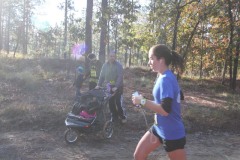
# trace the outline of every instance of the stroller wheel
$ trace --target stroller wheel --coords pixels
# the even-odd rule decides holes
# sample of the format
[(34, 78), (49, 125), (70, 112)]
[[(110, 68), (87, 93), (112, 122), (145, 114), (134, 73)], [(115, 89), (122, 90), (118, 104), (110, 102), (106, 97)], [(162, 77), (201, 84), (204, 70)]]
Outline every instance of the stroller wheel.
[(77, 142), (78, 138), (78, 131), (77, 130), (72, 128), (68, 128), (65, 132), (65, 140), (68, 144), (72, 144)]
[(108, 139), (112, 137), (113, 131), (113, 125), (112, 121), (107, 121), (104, 126), (103, 129), (103, 137)]

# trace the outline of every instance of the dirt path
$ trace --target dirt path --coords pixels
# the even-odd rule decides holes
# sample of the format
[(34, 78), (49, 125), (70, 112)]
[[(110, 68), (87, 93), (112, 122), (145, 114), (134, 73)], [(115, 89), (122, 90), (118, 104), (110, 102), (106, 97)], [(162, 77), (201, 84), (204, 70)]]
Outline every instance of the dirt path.
[[(63, 160), (73, 160), (77, 159), (82, 160), (131, 160), (134, 149), (138, 140), (142, 133), (136, 133), (127, 129), (123, 125), (122, 129), (117, 131), (112, 139), (106, 140), (99, 140), (95, 138), (91, 139), (84, 137), (75, 145), (67, 145), (64, 141), (63, 135), (64, 127), (56, 131), (36, 131), (14, 132), (7, 132), (0, 135), (0, 159), (7, 160), (34, 160), (38, 159)], [(187, 143), (186, 148), (187, 152), (187, 156), (189, 160), (240, 160), (240, 134), (218, 133), (206, 134), (196, 133), (187, 135)], [(166, 155), (162, 148), (160, 148), (151, 155), (150, 155), (149, 159), (154, 160), (167, 160)]]
[[(76, 160), (132, 160), (133, 153), (138, 141), (144, 133), (147, 128), (142, 114), (139, 109), (127, 106), (128, 120), (127, 124), (119, 125), (114, 130), (114, 134), (112, 138), (107, 140), (100, 140), (95, 137), (90, 137), (83, 136), (76, 145), (67, 145), (64, 139), (64, 132), (66, 128), (64, 125), (65, 115), (58, 117), (60, 122), (52, 124), (49, 117), (45, 120), (45, 125), (37, 126), (36, 122), (22, 129), (18, 126), (16, 129), (0, 131), (0, 159), (3, 160)], [(224, 132), (214, 132), (209, 131), (206, 133), (198, 132), (190, 134), (189, 132), (187, 135), (187, 143), (186, 148), (188, 160), (240, 160), (240, 134)], [(167, 160), (166, 154), (161, 146), (160, 148), (150, 155), (148, 159), (151, 160)], [(152, 113), (146, 113), (148, 124), (151, 124), (152, 117)], [(70, 108), (66, 110), (70, 111)], [(42, 117), (44, 115), (38, 115)], [(130, 105), (129, 102), (126, 103)]]

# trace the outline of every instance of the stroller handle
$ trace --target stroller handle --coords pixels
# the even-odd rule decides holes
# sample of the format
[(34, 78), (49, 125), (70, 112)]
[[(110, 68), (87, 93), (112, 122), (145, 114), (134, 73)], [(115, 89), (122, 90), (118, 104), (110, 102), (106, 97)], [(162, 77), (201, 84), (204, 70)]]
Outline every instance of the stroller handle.
[(96, 88), (92, 89), (92, 91), (97, 90), (101, 90), (105, 93), (105, 97), (107, 98), (111, 98), (112, 97), (117, 93), (118, 89), (114, 91), (112, 91), (112, 88), (110, 92), (107, 87), (103, 87), (99, 86), (99, 88)]

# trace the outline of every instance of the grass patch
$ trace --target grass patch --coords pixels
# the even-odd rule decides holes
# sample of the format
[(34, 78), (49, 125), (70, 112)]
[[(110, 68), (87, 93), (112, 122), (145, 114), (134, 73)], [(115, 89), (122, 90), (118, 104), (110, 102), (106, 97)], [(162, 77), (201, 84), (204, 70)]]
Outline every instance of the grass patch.
[(238, 109), (237, 111), (229, 110), (218, 108), (209, 108), (201, 106), (193, 106), (195, 107), (190, 107), (185, 110), (183, 116), (184, 121), (191, 126), (186, 127), (188, 132), (193, 132), (200, 131), (202, 132), (210, 130), (223, 131), (234, 131), (239, 130), (240, 120), (240, 110)]
[[(184, 109), (183, 118), (187, 125), (191, 125), (187, 127), (189, 132), (200, 131), (212, 130), (231, 131), (239, 131), (240, 121), (240, 94), (237, 93), (233, 94), (233, 92), (225, 86), (221, 85), (221, 83), (215, 80), (210, 80), (182, 79), (181, 84), (183, 86), (185, 93), (189, 94), (192, 98), (199, 98), (198, 102), (193, 103), (191, 102), (187, 102), (187, 107)], [(208, 103), (204, 103), (204, 100), (210, 101), (212, 105), (208, 105)]]
[(25, 71), (21, 72), (15, 73), (10, 73), (6, 74), (6, 77), (5, 77), (7, 81), (11, 81), (11, 83), (15, 85), (20, 88), (21, 88), (25, 91), (31, 92), (34, 91), (38, 90), (41, 86), (41, 82), (38, 77), (31, 73), (33, 72), (30, 71)]
[(66, 109), (60, 110), (57, 108), (49, 106), (38, 106), (33, 104), (27, 103), (14, 103), (1, 110), (0, 115), (1, 116), (0, 123), (2, 129), (11, 130), (17, 130), (21, 129), (22, 130), (43, 129), (53, 129), (60, 126), (63, 126), (66, 112)]

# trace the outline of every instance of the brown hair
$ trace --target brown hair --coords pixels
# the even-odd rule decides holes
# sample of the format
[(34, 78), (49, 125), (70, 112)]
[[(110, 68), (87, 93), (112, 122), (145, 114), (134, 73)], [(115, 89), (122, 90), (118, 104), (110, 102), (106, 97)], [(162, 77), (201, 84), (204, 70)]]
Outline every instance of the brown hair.
[(166, 45), (162, 44), (157, 44), (159, 45), (154, 45), (151, 49), (153, 53), (159, 61), (160, 58), (164, 58), (165, 60), (166, 65), (169, 66), (171, 63), (173, 67), (173, 68), (177, 70), (178, 72), (182, 73), (182, 72), (184, 68), (183, 62), (183, 58), (178, 54), (174, 51), (171, 51)]

